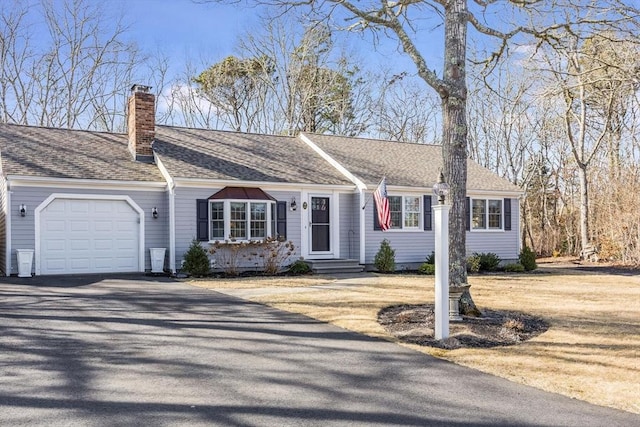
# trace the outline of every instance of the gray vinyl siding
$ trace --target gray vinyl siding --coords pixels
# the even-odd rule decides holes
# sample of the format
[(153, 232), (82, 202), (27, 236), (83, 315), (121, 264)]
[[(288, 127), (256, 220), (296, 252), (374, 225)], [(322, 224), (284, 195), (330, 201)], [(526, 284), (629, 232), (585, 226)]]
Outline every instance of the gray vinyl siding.
[(387, 239), (395, 252), (396, 268), (399, 270), (416, 268), (417, 264), (425, 261), (427, 256), (434, 250), (434, 231), (425, 231), (422, 229), (413, 231), (395, 230), (382, 231), (373, 229), (373, 210), (374, 202), (370, 192), (366, 197), (369, 200), (365, 209), (365, 228), (366, 232), (365, 255), (365, 264), (373, 264), (375, 256), (379, 249), (383, 239)]
[[(175, 191), (175, 213), (176, 217), (175, 228), (176, 260), (176, 264), (175, 268), (179, 270), (181, 267), (185, 252), (187, 251), (193, 239), (196, 238), (196, 217), (197, 211), (196, 204), (196, 200), (201, 199), (207, 199), (218, 191), (223, 187), (191, 188), (178, 187)], [(300, 253), (301, 235), (301, 218), (302, 206), (300, 192), (282, 191), (273, 191), (263, 188), (266, 192), (279, 201), (285, 201), (289, 204), (294, 196), (298, 206), (296, 211), (287, 210), (287, 240), (292, 241), (295, 246), (295, 251), (291, 256), (291, 261), (298, 259), (301, 255)], [(251, 268), (256, 266), (252, 263), (246, 263), (240, 267), (247, 268)], [(205, 241), (200, 244), (208, 250), (209, 246)]]
[(341, 258), (355, 259), (359, 259), (359, 193), (342, 193), (339, 195), (340, 239), (339, 243), (340, 247), (340, 254)]
[[(386, 238), (395, 251), (396, 267), (399, 271), (405, 268), (414, 268), (425, 260), (435, 248), (435, 231), (385, 231), (373, 230), (373, 199), (369, 200), (365, 210), (366, 243), (365, 258), (365, 264), (373, 264), (375, 255), (379, 249), (381, 241)], [(477, 252), (495, 252), (502, 260), (516, 260), (518, 256), (519, 237), (518, 233), (519, 227), (519, 207), (518, 200), (512, 198), (511, 231), (502, 231), (466, 232), (466, 245), (467, 255)]]
[[(133, 191), (128, 189), (124, 191), (63, 188), (48, 188), (20, 187), (12, 185), (11, 205), (9, 211), (12, 226), (11, 241), (11, 274), (17, 274), (17, 266), (16, 249), (35, 249), (35, 221), (34, 210), (53, 193), (58, 193), (88, 195), (127, 195), (144, 211), (145, 219), (145, 270), (151, 270), (149, 247), (169, 247), (168, 218), (168, 201), (166, 191), (156, 189), (150, 190)], [(18, 210), (21, 204), (25, 204), (27, 208), (27, 213), (25, 217), (21, 217)], [(157, 207), (159, 215), (157, 220), (152, 218), (151, 211), (153, 207)]]
[(519, 227), (520, 215), (518, 199), (513, 198), (511, 202), (511, 231), (468, 231), (466, 234), (466, 251), (468, 256), (474, 253), (494, 253), (499, 256), (502, 260), (509, 261), (514, 261), (518, 259), (519, 251)]
[(7, 242), (7, 226), (6, 221), (7, 195), (6, 180), (4, 176), (0, 175), (0, 273), (3, 277), (7, 275), (5, 262), (6, 258)]

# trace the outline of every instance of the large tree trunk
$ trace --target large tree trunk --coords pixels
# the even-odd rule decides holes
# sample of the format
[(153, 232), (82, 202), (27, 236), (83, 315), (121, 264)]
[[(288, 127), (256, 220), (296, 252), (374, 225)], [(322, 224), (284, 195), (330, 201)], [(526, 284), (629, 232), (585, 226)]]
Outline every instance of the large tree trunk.
[(590, 255), (589, 221), (589, 211), (588, 183), (586, 165), (581, 165), (578, 169), (578, 173), (580, 188), (580, 226), (581, 248), (581, 258), (588, 259)]
[[(466, 53), (467, 7), (466, 0), (451, 0), (445, 8), (445, 53), (444, 80), (450, 90), (441, 93), (443, 117), (443, 150), (444, 172), (447, 181), (450, 185), (450, 199), (453, 205), (450, 211), (449, 234), (449, 253), (450, 265), (449, 270), (450, 286), (459, 286), (467, 283), (466, 260), (466, 231), (465, 207), (467, 172), (467, 135), (468, 131), (466, 113), (467, 94), (466, 77)], [(460, 310), (462, 314), (473, 315), (480, 314), (474, 303), (469, 291), (465, 291), (460, 301)]]

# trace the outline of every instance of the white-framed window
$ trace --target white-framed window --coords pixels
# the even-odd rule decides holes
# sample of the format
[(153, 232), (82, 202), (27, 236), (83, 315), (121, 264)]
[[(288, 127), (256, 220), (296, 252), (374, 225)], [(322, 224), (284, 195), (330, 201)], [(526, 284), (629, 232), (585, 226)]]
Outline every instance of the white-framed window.
[(388, 196), (391, 220), (391, 229), (415, 230), (420, 229), (422, 214), (421, 196)]
[(503, 230), (503, 199), (474, 199), (471, 200), (471, 226), (472, 230)]
[(230, 240), (236, 241), (262, 240), (270, 236), (275, 232), (274, 225), (275, 202), (271, 201), (241, 200), (211, 200), (209, 203), (209, 240), (214, 241)]
[(210, 202), (210, 240), (224, 240), (225, 236), (224, 208), (224, 202), (218, 201), (216, 202)]

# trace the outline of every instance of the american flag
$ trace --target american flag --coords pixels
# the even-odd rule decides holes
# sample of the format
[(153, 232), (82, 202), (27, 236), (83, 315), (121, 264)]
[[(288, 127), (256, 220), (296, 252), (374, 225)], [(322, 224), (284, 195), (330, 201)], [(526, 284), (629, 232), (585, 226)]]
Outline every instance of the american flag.
[(378, 219), (379, 224), (382, 231), (388, 230), (391, 225), (391, 221), (389, 203), (387, 196), (386, 181), (386, 176), (382, 180), (374, 192), (373, 195), (377, 211)]

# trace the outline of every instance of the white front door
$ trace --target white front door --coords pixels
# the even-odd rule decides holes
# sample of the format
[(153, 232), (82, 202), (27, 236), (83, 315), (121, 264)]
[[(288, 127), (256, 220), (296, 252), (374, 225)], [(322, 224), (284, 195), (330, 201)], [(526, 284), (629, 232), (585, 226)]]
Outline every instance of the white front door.
[(139, 245), (140, 215), (124, 200), (81, 199), (76, 198), (57, 198), (45, 207), (40, 214), (40, 274), (67, 274), (90, 273), (139, 272)]

